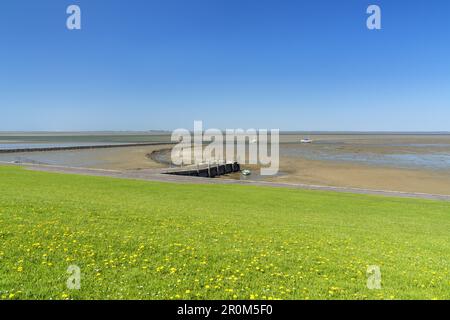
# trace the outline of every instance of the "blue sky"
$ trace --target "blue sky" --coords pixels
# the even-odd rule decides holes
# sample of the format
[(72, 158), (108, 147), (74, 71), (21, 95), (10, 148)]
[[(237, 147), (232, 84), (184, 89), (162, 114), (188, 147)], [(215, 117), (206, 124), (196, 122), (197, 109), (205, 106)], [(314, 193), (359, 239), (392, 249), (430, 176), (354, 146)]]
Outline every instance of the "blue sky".
[[(377, 0), (293, 1), (279, 0), (46, 0), (36, 1), (10, 0), (0, 4), (0, 131), (27, 130), (134, 130), (192, 128), (193, 120), (203, 120), (206, 128), (279, 128), (283, 130), (450, 131), (450, 2), (446, 0), (399, 0), (393, 1)], [(382, 10), (382, 31), (371, 31), (366, 28), (366, 8), (371, 4), (379, 4)], [(80, 5), (82, 12), (82, 31), (66, 30), (66, 7), (71, 4)]]

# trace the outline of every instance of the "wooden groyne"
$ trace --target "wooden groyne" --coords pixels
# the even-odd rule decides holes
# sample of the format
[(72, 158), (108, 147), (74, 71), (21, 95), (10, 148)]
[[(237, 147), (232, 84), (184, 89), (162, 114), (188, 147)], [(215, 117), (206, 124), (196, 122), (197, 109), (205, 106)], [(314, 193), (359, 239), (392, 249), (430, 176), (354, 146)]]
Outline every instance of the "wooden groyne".
[(235, 161), (236, 162), (218, 163), (210, 163), (191, 166), (186, 167), (182, 168), (176, 168), (166, 169), (163, 173), (165, 174), (187, 176), (194, 176), (201, 177), (212, 178), (230, 173), (239, 172), (241, 168), (239, 163)]
[(168, 142), (166, 143), (139, 143), (117, 144), (95, 145), (78, 146), (56, 147), (34, 148), (28, 148), (6, 149), (0, 149), (0, 153), (16, 153), (37, 152), (60, 151), (80, 150), (89, 149), (101, 149), (108, 148), (131, 147), (148, 146), (169, 145), (174, 143)]

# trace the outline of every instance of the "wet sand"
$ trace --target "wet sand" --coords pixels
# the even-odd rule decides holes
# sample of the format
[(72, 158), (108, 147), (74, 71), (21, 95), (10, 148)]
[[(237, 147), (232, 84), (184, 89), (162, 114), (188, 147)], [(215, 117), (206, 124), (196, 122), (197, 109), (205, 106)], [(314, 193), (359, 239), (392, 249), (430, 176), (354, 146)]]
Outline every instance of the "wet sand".
[(56, 151), (25, 153), (6, 154), (1, 156), (0, 160), (9, 162), (16, 161), (20, 163), (29, 163), (49, 165), (54, 165), (72, 167), (77, 167), (112, 170), (129, 170), (144, 169), (163, 168), (168, 166), (154, 161), (148, 157), (153, 151), (172, 147), (169, 145), (156, 145), (154, 146), (124, 147), (119, 147), (108, 149), (93, 149), (65, 151)]
[(276, 182), (302, 183), (306, 184), (345, 187), (362, 188), (382, 190), (412, 192), (439, 194), (450, 195), (450, 170), (424, 170), (371, 166), (358, 164), (326, 161), (318, 161), (295, 158), (283, 158), (281, 161), (281, 175), (266, 179), (264, 180)]
[(233, 175), (233, 179), (258, 180), (285, 183), (298, 183), (315, 185), (410, 192), (439, 194), (450, 195), (450, 135), (446, 134), (436, 135), (350, 135), (343, 134), (333, 135), (314, 135), (308, 136), (313, 140), (313, 144), (300, 144), (299, 142), (305, 135), (292, 134), (280, 136), (280, 174), (273, 177), (262, 177), (258, 175), (259, 168), (255, 166), (242, 166), (252, 170), (252, 175), (248, 177)]
[(157, 150), (171, 148), (171, 145), (160, 145), (156, 146), (138, 147), (123, 148), (100, 150), (95, 150), (97, 154), (96, 158), (101, 160), (101, 162), (91, 167), (96, 168), (118, 170), (146, 169), (163, 168), (167, 167), (167, 165), (152, 160), (148, 155)]
[[(311, 145), (298, 143), (305, 134), (289, 134), (280, 136), (280, 174), (272, 177), (263, 177), (258, 175), (258, 167), (242, 165), (252, 170), (252, 176), (246, 177), (236, 174), (226, 176), (222, 179), (231, 179), (264, 181), (276, 183), (294, 183), (312, 185), (396, 191), (450, 195), (450, 164), (448, 160), (450, 153), (450, 135), (402, 135), (330, 134), (312, 135), (308, 136), (314, 141)], [(137, 170), (163, 168), (168, 167), (166, 156), (170, 156), (170, 151), (156, 152), (160, 150), (170, 149), (173, 145), (152, 146), (66, 151), (23, 153), (0, 156), (1, 161), (13, 161), (19, 158), (21, 162), (112, 170)]]
[(450, 195), (450, 135), (446, 134), (400, 135), (311, 135), (313, 143), (307, 145), (297, 144), (301, 136), (295, 135), (285, 136), (280, 140), (285, 142), (280, 149), (281, 159), (280, 168), (282, 175), (266, 179), (270, 181), (311, 184), (333, 186), (376, 189), (384, 190), (441, 194)]

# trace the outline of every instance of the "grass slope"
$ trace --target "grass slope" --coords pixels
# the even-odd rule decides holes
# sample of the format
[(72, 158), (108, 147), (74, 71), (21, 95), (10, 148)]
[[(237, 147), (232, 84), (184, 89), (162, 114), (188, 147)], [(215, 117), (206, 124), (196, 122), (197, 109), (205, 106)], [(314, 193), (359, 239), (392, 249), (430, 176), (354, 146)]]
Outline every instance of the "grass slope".
[[(169, 184), (27, 171), (21, 168), (0, 166), (0, 299), (130, 299), (217, 299), (348, 299), (450, 298), (450, 203), (408, 199), (398, 199), (370, 196), (245, 186)], [(366, 271), (369, 265), (380, 265), (382, 273), (382, 290), (368, 290)], [(82, 271), (81, 290), (68, 290), (66, 285), (68, 265), (78, 265)]]

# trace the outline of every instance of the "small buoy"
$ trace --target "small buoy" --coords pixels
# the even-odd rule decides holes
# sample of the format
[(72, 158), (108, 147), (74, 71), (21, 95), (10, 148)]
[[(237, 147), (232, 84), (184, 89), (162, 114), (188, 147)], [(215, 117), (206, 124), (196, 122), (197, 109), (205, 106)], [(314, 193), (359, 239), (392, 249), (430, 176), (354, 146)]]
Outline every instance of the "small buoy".
[(244, 170), (242, 170), (241, 173), (245, 176), (249, 176), (251, 173), (251, 171), (246, 169)]

